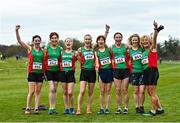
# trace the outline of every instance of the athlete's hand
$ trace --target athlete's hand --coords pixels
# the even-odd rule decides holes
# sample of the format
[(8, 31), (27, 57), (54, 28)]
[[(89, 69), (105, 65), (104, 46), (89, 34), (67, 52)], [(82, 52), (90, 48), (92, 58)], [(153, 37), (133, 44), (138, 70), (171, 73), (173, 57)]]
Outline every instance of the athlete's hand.
[(154, 23), (153, 21), (154, 28), (158, 28), (158, 24), (154, 19)]
[(95, 70), (98, 71), (99, 69), (99, 65), (95, 65)]
[(16, 31), (20, 29), (20, 25), (16, 25), (15, 29)]
[(106, 32), (109, 32), (110, 26), (106, 24), (105, 23)]

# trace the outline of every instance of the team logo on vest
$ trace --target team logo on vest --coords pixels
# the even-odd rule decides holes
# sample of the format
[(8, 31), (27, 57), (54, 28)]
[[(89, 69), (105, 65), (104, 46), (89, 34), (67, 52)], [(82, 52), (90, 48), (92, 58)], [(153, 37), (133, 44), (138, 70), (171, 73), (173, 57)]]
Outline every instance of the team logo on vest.
[(72, 55), (63, 55), (62, 58), (72, 58)]
[(86, 60), (93, 60), (94, 59), (94, 55), (93, 52), (84, 52), (85, 61)]

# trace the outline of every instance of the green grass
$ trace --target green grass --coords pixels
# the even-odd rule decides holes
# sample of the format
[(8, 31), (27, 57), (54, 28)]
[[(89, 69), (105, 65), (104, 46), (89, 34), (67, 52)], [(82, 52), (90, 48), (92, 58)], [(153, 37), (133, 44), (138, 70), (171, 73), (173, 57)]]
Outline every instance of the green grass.
[[(159, 64), (160, 77), (157, 88), (158, 95), (163, 106), (165, 110), (165, 114), (152, 117), (148, 117), (136, 115), (134, 109), (134, 103), (132, 95), (132, 85), (129, 86), (129, 95), (130, 99), (129, 104), (129, 115), (115, 115), (114, 113), (116, 110), (115, 93), (115, 89), (112, 85), (110, 110), (111, 114), (107, 115), (97, 115), (97, 111), (99, 110), (99, 87), (98, 82), (96, 82), (94, 94), (94, 99), (92, 107), (93, 114), (89, 115), (85, 114), (86, 109), (87, 91), (84, 97), (83, 107), (82, 112), (83, 110), (83, 115), (79, 116), (73, 115), (75, 116), (69, 116), (63, 115), (64, 107), (62, 93), (62, 89), (60, 85), (58, 86), (57, 99), (57, 111), (60, 113), (57, 115), (50, 116), (46, 113), (49, 111), (41, 111), (39, 115), (25, 115), (22, 109), (26, 106), (27, 86), (27, 82), (26, 78), (27, 74), (26, 72), (27, 60), (17, 61), (16, 62), (15, 58), (11, 58), (4, 61), (0, 61), (0, 121), (5, 122), (10, 122), (14, 121), (19, 122), (23, 121), (26, 122), (69, 122), (130, 122), (153, 122), (176, 121), (180, 121), (180, 99), (179, 101), (180, 95), (180, 62), (166, 62), (160, 65)], [(39, 104), (45, 104), (48, 108), (48, 83), (44, 82), (42, 90), (41, 103)], [(74, 106), (76, 110), (77, 104), (77, 97), (79, 90), (79, 76), (81, 70), (77, 69), (76, 74), (76, 82), (74, 92)], [(146, 94), (145, 109), (147, 112), (150, 108), (150, 97)], [(34, 106), (34, 99), (31, 105)], [(79, 69), (79, 64), (77, 64), (77, 65)]]

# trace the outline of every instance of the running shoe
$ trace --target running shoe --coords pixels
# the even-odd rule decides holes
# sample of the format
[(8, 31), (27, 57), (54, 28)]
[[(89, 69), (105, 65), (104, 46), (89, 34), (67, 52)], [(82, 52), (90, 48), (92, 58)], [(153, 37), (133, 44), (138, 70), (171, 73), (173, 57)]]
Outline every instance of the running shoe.
[(26, 108), (25, 113), (26, 114), (30, 114), (31, 112), (30, 113), (30, 108)]
[(109, 109), (106, 108), (104, 112), (105, 114), (109, 114), (109, 112), (110, 114)]
[(64, 114), (69, 114), (69, 109), (65, 109)]
[(157, 109), (156, 112), (156, 114), (163, 114), (164, 113), (164, 109)]
[(128, 114), (128, 109), (126, 108), (124, 108), (123, 114)]
[(105, 113), (104, 110), (105, 109), (100, 109), (98, 113), (99, 115), (100, 113), (100, 115)]
[(121, 114), (122, 112), (121, 108), (118, 108), (116, 112), (114, 113), (117, 114)]
[(70, 110), (69, 114), (74, 115), (75, 114), (74, 109), (75, 108), (70, 108), (69, 112)]

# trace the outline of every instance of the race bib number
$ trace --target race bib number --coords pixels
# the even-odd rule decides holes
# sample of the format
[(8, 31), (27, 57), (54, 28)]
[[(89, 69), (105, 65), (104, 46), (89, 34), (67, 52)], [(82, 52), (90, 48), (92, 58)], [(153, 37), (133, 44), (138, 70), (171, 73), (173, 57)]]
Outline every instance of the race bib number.
[(84, 52), (85, 60), (93, 60), (94, 59), (94, 55), (93, 52)]
[(58, 59), (48, 59), (48, 66), (54, 66), (58, 65)]
[(62, 67), (72, 67), (72, 62), (70, 61), (62, 61)]
[(144, 58), (146, 59), (142, 59), (142, 64), (148, 64), (148, 58)]
[(38, 62), (33, 62), (33, 69), (36, 70), (41, 70), (42, 68), (42, 63)]
[(108, 57), (106, 58), (104, 58), (100, 59), (101, 65), (104, 65), (112, 63), (111, 62), (110, 58)]
[(133, 60), (138, 60), (142, 58), (142, 54), (137, 54), (133, 55)]
[(118, 64), (116, 63), (121, 63), (125, 62), (125, 58), (123, 57), (115, 57), (115, 63)]

